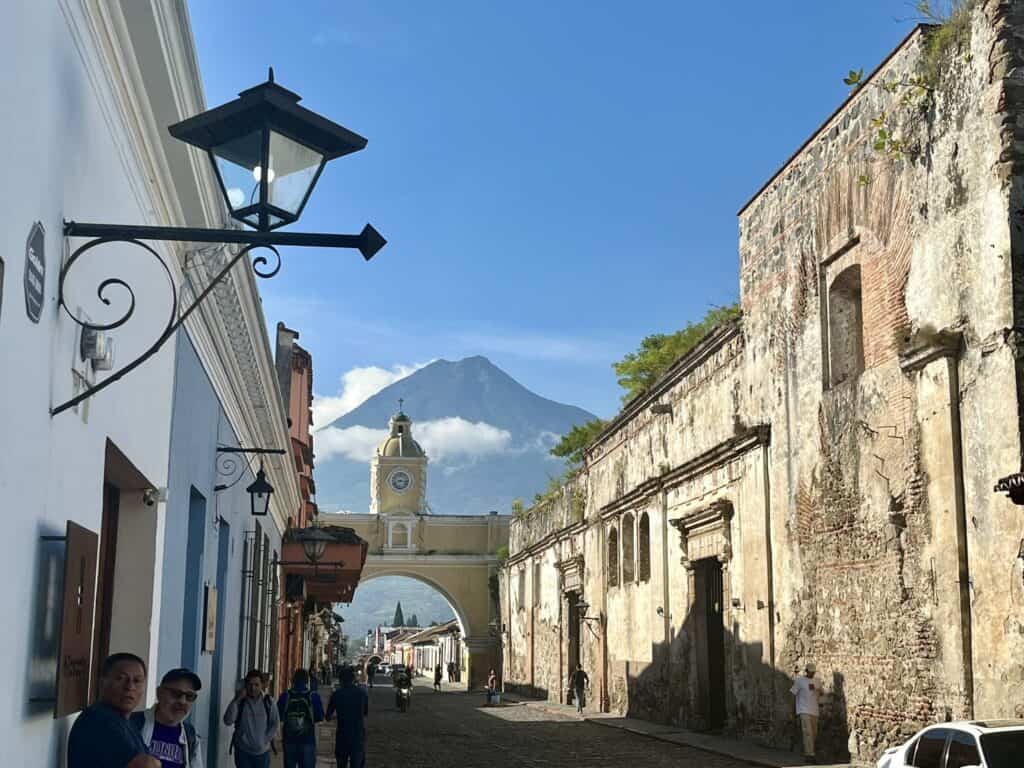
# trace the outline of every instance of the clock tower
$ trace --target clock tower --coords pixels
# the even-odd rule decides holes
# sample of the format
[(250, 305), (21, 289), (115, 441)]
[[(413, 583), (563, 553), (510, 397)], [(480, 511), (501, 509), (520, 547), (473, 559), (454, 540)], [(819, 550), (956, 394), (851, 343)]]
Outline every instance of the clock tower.
[(424, 514), (426, 510), (425, 497), (427, 456), (419, 444), (413, 439), (410, 418), (400, 410), (389, 419), (389, 436), (379, 445), (371, 462), (371, 513), (392, 516)]

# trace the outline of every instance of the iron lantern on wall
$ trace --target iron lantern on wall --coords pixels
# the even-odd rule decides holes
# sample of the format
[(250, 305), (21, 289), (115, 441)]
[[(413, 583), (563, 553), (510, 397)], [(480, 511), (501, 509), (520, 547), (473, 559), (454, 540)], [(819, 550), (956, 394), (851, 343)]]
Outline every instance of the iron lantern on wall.
[(251, 508), (251, 514), (255, 516), (267, 516), (271, 497), (274, 491), (273, 486), (267, 481), (263, 466), (261, 464), (254, 481), (245, 490), (250, 494)]
[(334, 538), (328, 533), (318, 526), (315, 525), (303, 530), (302, 547), (306, 557), (312, 564), (318, 564), (325, 552), (327, 544), (333, 542)]
[(365, 138), (299, 105), (300, 96), (275, 83), (272, 67), (266, 82), (241, 92), (236, 99), (168, 127), (172, 136), (207, 152), (216, 171), (219, 184), (232, 217), (260, 231), (267, 232), (297, 220), (327, 161), (363, 149), (367, 142)]

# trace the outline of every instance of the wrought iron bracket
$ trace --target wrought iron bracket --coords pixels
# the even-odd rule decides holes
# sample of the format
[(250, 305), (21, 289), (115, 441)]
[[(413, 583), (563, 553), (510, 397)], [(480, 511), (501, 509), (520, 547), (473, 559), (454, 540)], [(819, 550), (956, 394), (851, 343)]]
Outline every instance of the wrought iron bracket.
[[(106, 323), (94, 323), (77, 316), (65, 300), (65, 284), (69, 274), (81, 257), (101, 245), (120, 242), (138, 246), (155, 258), (167, 277), (172, 297), (171, 311), (164, 329), (153, 343), (137, 357), (99, 382), (50, 410), (51, 417), (70, 409), (116, 382), (156, 354), (241, 259), (255, 248), (268, 248), (277, 260), (271, 269), (265, 269), (270, 262), (263, 254), (252, 259), (252, 270), (258, 278), (268, 279), (277, 274), (282, 264), (278, 246), (341, 248), (356, 249), (368, 261), (386, 244), (386, 240), (368, 223), (358, 235), (206, 229), (201, 228), (116, 225), (64, 221), (64, 236), (93, 238), (73, 251), (62, 267), (59, 278), (58, 295), (59, 304), (73, 321), (84, 329), (103, 331), (113, 330), (127, 323), (135, 311), (136, 299), (133, 289), (123, 278), (114, 276), (103, 279), (95, 290), (100, 302), (107, 306), (112, 303), (107, 293), (111, 287), (126, 290), (128, 297), (128, 308), (119, 318)], [(174, 282), (172, 270), (154, 248), (146, 244), (146, 240), (244, 245), (227, 262), (187, 308), (179, 311), (177, 287)]]
[(231, 477), (237, 475), (230, 483), (214, 485), (214, 493), (233, 488), (245, 475), (244, 471), (239, 471), (239, 461), (238, 457), (248, 455), (283, 455), (287, 453), (286, 449), (264, 448), (254, 448), (219, 446), (215, 449), (217, 453), (217, 475), (221, 477)]

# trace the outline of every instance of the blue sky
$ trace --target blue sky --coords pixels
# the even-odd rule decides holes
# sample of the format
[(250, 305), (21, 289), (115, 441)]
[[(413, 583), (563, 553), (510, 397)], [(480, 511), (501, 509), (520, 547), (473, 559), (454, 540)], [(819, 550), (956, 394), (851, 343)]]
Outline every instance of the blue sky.
[(846, 96), (842, 78), (850, 67), (871, 69), (907, 34), (912, 8), (899, 0), (707, 3), (671, 2), (396, 0), (297, 0), (287, 5), (267, 0), (191, 0), (190, 11), (209, 105), (219, 104), (264, 78), (271, 64), (279, 83), (303, 95), (303, 104), (370, 139), (366, 150), (328, 165), (300, 222), (290, 228), (299, 231), (356, 232), (370, 221), (390, 242), (368, 265), (355, 252), (291, 249), (277, 278), (259, 282), (268, 324), (282, 320), (297, 330), (314, 357), (316, 393), (342, 397), (342, 375), (374, 367), (390, 371), (434, 359), (483, 354), (537, 393), (611, 417), (621, 395), (610, 366), (649, 333), (671, 331), (738, 296), (736, 212)]

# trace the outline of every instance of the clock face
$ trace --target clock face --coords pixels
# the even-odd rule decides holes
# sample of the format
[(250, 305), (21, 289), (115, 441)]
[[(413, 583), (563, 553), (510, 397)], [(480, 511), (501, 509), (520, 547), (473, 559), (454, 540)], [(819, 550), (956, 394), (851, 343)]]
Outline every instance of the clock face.
[(403, 493), (411, 487), (413, 482), (411, 475), (407, 472), (403, 470), (394, 470), (389, 475), (387, 481), (391, 489), (398, 493)]

